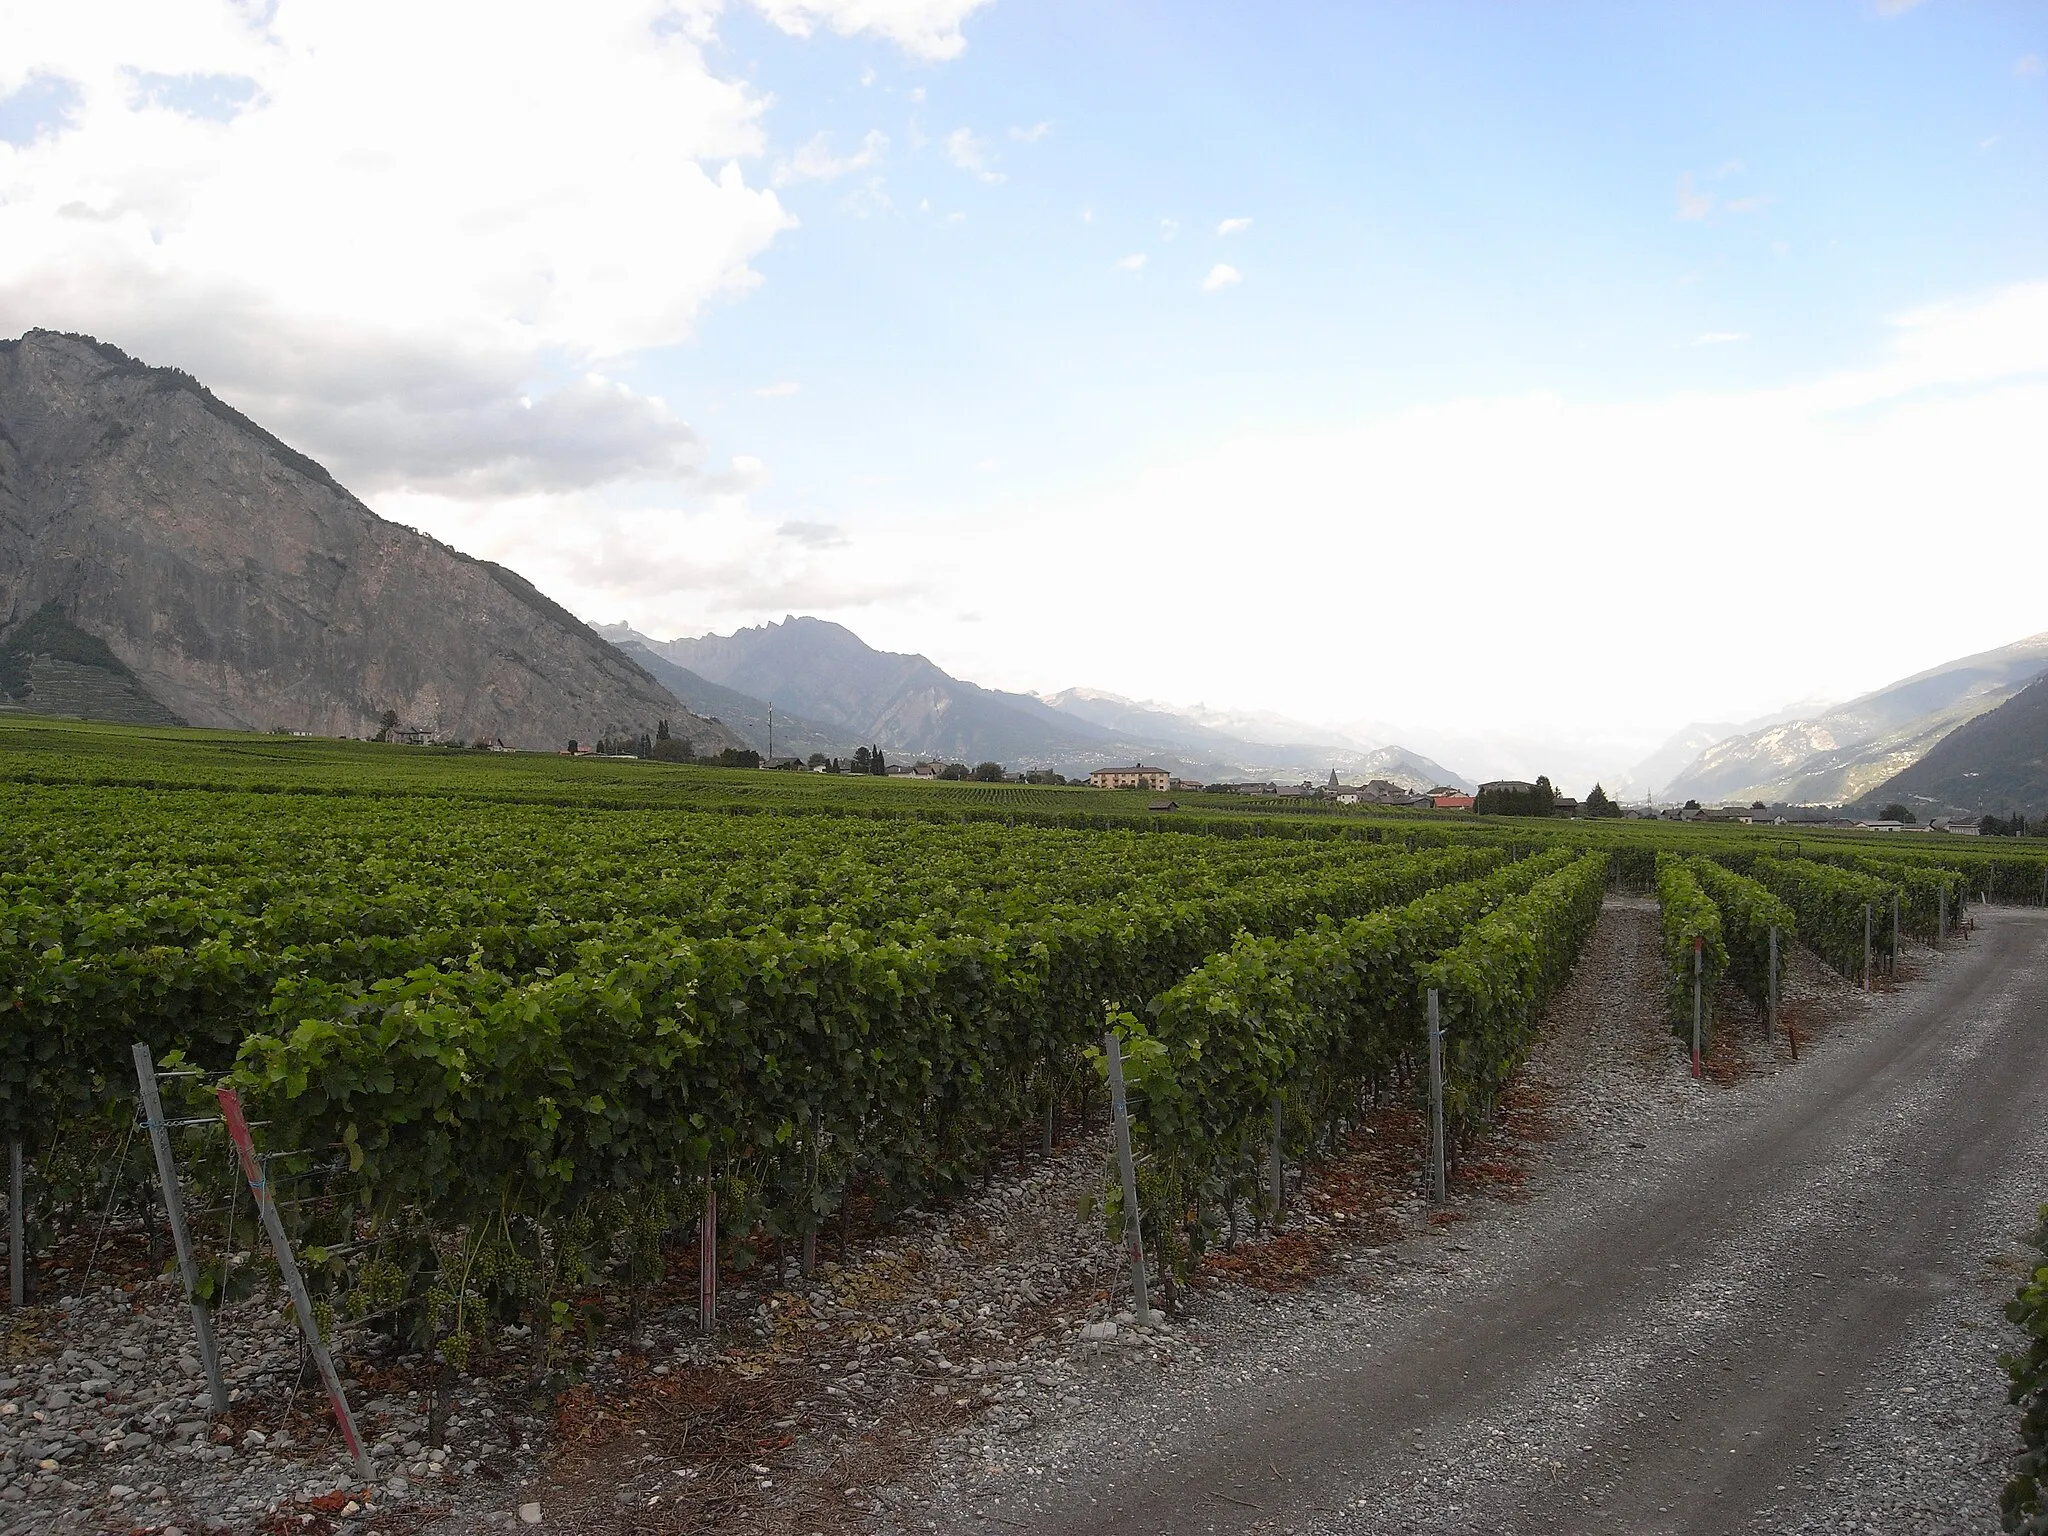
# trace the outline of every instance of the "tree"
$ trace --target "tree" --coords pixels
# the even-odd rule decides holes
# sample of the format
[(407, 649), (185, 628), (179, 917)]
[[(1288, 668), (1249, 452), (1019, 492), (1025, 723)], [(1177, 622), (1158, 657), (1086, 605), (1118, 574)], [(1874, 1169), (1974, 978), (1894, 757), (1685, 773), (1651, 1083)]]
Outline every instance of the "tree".
[(1881, 808), (1879, 815), (1881, 819), (1910, 825), (1916, 821), (1914, 815), (1903, 803), (1893, 802)]
[(400, 723), (400, 718), (395, 710), (387, 709), (382, 714), (380, 718), (380, 730), (373, 739), (380, 742), (389, 740), (390, 732), (398, 727)]
[(967, 781), (972, 777), (971, 772), (964, 763), (952, 762), (941, 768), (936, 777), (943, 781)]
[(1700, 803), (1695, 799), (1689, 799), (1684, 803), (1683, 810), (1693, 811), (1701, 809)]
[(806, 766), (814, 770), (825, 767), (828, 762), (827, 755), (820, 751), (811, 753), (806, 762)]
[(1535, 817), (1549, 817), (1555, 812), (1555, 793), (1547, 776), (1539, 776), (1534, 785), (1524, 790), (1501, 787), (1483, 787), (1476, 798), (1474, 809), (1477, 814)]
[(852, 771), (858, 775), (865, 775), (871, 772), (871, 760), (870, 749), (864, 745), (857, 748), (852, 758)]
[(978, 764), (973, 771), (973, 777), (977, 782), (992, 783), (1001, 783), (1004, 778), (1004, 770), (1001, 764), (993, 761), (985, 761)]
[(657, 740), (654, 745), (652, 756), (659, 761), (690, 763), (696, 761), (696, 755), (691, 744), (686, 738), (671, 737)]
[(1583, 813), (1587, 818), (1616, 817), (1621, 816), (1621, 809), (1606, 794), (1602, 785), (1596, 782), (1584, 804)]
[(718, 767), (757, 769), (761, 767), (762, 761), (760, 753), (751, 749), (726, 748), (721, 751), (715, 761)]
[(877, 744), (870, 747), (870, 763), (869, 772), (876, 776), (886, 776), (887, 769), (883, 753)]
[(667, 742), (670, 738), (670, 729), (669, 722), (664, 718), (658, 722), (655, 738), (656, 742)]

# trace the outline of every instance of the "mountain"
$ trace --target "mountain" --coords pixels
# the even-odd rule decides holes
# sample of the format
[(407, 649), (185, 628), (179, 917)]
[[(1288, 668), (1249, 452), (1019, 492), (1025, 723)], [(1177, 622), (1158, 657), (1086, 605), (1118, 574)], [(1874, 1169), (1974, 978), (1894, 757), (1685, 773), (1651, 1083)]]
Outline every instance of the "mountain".
[(1001, 693), (953, 678), (923, 656), (877, 651), (843, 626), (813, 617), (791, 617), (729, 635), (644, 643), (656, 655), (712, 683), (791, 712), (862, 742), (878, 742), (886, 751), (973, 763), (990, 759), (1014, 768), (1083, 763), (1098, 753), (1113, 762), (1120, 744), (1110, 731), (1055, 712), (1030, 695)]
[(776, 709), (771, 722), (766, 702), (711, 682), (671, 662), (651, 648), (651, 643), (625, 624), (594, 625), (595, 629), (684, 703), (696, 715), (706, 717), (736, 733), (750, 747), (766, 756), (806, 758), (821, 751), (828, 757), (850, 758), (857, 746), (870, 744), (856, 741), (850, 732)]
[(1183, 710), (1091, 689), (1073, 688), (1041, 698), (1052, 708), (1116, 732), (1120, 737), (1195, 753), (1224, 766), (1226, 774), (1281, 779), (1318, 777), (1332, 768), (1349, 783), (1381, 778), (1419, 791), (1443, 786), (1474, 787), (1450, 770), (1420, 754), (1397, 745), (1366, 747), (1340, 733), (1265, 713), (1223, 713), (1198, 706)]
[[(601, 630), (651, 669), (657, 660), (677, 670), (655, 674), (697, 709), (711, 711), (752, 737), (759, 733), (769, 699), (775, 704), (777, 751), (783, 751), (785, 717), (821, 743), (800, 748), (845, 756), (849, 743), (876, 742), (891, 756), (974, 762), (992, 760), (1014, 769), (1049, 767), (1072, 773), (1142, 760), (1178, 776), (1209, 782), (1226, 779), (1321, 780), (1333, 769), (1355, 779), (1382, 777), (1420, 789), (1465, 782), (1447, 768), (1395, 745), (1365, 750), (1338, 737), (1293, 742), (1248, 740), (1189, 713), (1081, 687), (1046, 696), (992, 690), (952, 677), (923, 656), (876, 651), (844, 626), (807, 616), (719, 635), (657, 642), (620, 623)], [(1258, 721), (1282, 735), (1315, 731), (1271, 716), (1211, 717)]]
[(1669, 783), (1658, 798), (1668, 800), (1697, 799), (1704, 803), (1760, 799), (1769, 803), (1838, 804), (1854, 800), (1916, 762), (1956, 727), (2012, 698), (2048, 667), (2048, 632), (1993, 650), (1944, 663), (1814, 716), (1778, 723), (1715, 743)]
[(2023, 813), (2034, 819), (2048, 816), (2048, 676), (2042, 676), (1992, 709), (1955, 727), (1914, 764), (1864, 794), (1861, 802), (1869, 809), (1898, 801), (1909, 807), (1922, 822), (1940, 814), (2000, 815)]
[(732, 732), (698, 719), (642, 669), (511, 570), (470, 557), (374, 514), (324, 471), (175, 369), (151, 367), (89, 337), (35, 330), (0, 344), (0, 638), (13, 706), (116, 718), (181, 719), (194, 725), (362, 736), (377, 732), (385, 712), (443, 738), (496, 739), (527, 749), (651, 730), (666, 717), (704, 750), (741, 744)]

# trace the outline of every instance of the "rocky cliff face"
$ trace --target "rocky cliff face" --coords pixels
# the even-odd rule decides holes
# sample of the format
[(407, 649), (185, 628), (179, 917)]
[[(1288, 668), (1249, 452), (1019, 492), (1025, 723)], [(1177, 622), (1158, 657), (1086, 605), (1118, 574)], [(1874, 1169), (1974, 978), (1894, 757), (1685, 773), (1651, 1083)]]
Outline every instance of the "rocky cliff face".
[(696, 717), (638, 666), (511, 570), (469, 557), (374, 514), (325, 472), (175, 370), (149, 367), (92, 338), (37, 331), (0, 344), (0, 632), (54, 613), (104, 644), (153, 700), (193, 725), (373, 735), (386, 711), (444, 738), (495, 739), (527, 749), (653, 730), (664, 717), (701, 752), (741, 744), (729, 730)]

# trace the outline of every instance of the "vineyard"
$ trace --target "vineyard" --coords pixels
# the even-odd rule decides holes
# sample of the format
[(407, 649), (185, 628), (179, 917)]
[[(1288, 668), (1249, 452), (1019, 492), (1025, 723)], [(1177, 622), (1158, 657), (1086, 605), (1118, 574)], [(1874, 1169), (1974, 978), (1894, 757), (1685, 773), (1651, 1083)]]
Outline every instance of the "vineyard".
[[(1164, 818), (1113, 792), (882, 781), (166, 732), (112, 732), (38, 722), (0, 727), (0, 1130), (24, 1155), (31, 1255), (125, 1208), (152, 1219), (148, 1159), (133, 1155), (137, 1042), (155, 1054), (192, 1202), (214, 1209), (237, 1199), (211, 1094), (233, 1088), (258, 1130), (321, 1319), (357, 1317), (460, 1366), (486, 1333), (518, 1324), (541, 1365), (594, 1289), (637, 1301), (711, 1209), (717, 1250), (741, 1265), (811, 1251), (856, 1209), (870, 1223), (971, 1190), (999, 1155), (1027, 1156), (1102, 1122), (1108, 1100), (1103, 1035), (1114, 1030), (1129, 1084), (1144, 1239), (1165, 1280), (1181, 1277), (1263, 1195), (1263, 1159), (1310, 1159), (1378, 1108), (1426, 1097), (1426, 1000), (1434, 993), (1444, 1030), (1443, 1105), (1452, 1162), (1485, 1131), (1613, 888), (1654, 890), (1660, 904), (1674, 1026), (1690, 1030), (1696, 946), (1708, 1002), (1725, 979), (1762, 1019), (1797, 944), (1859, 984), (1888, 968), (1903, 940), (1943, 941), (1976, 899), (2038, 902), (2048, 888), (2043, 855), (1755, 828), (1193, 808)], [(219, 1246), (258, 1242), (233, 1216), (206, 1244), (204, 1299), (240, 1272), (214, 1264)]]

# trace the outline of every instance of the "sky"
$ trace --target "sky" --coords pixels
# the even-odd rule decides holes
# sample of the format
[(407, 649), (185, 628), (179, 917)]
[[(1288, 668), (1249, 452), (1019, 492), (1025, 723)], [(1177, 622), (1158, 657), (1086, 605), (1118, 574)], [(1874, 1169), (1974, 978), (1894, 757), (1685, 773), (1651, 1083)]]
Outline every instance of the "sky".
[(1817, 0), (1804, 4), (1224, 4), (1038, 0), (698, 0), (558, 6), (130, 0), (0, 4), (0, 334), (74, 328), (189, 372), (331, 469), (380, 513), (520, 570), (583, 617), (671, 638), (809, 612), (988, 685), (1044, 691), (1080, 685), (1176, 704), (1270, 711), (1459, 754), (1460, 773), (1632, 763), (1689, 720), (1748, 720), (1798, 699), (1843, 699), (1940, 661), (2047, 629), (2048, 8), (1957, 0)]

